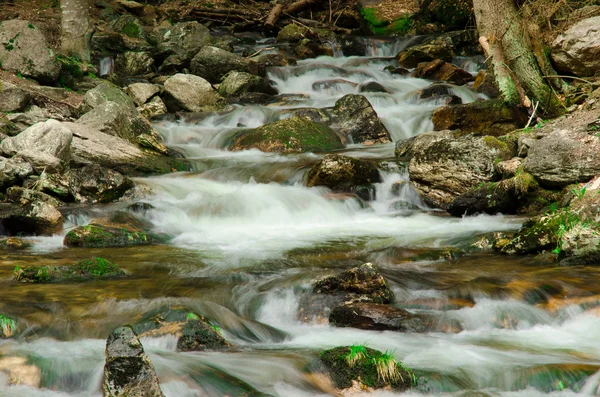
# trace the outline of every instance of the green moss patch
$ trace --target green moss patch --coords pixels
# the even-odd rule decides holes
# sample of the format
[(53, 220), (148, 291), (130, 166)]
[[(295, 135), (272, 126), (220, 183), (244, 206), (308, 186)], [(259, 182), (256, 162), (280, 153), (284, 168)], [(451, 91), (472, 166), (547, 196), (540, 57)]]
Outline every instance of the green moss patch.
[(117, 265), (105, 259), (94, 257), (93, 258), (82, 260), (71, 266), (30, 266), (22, 268), (17, 265), (14, 270), (14, 277), (16, 281), (24, 283), (46, 283), (73, 280), (81, 280), (93, 278), (112, 277), (123, 275), (124, 273)]
[(345, 389), (353, 386), (353, 381), (356, 381), (367, 387), (378, 388), (390, 387), (395, 390), (405, 390), (417, 384), (415, 374), (400, 362), (396, 361), (391, 353), (378, 351), (361, 345), (354, 345), (335, 348), (321, 352), (319, 358), (329, 374), (336, 388)]
[(18, 323), (14, 318), (4, 314), (0, 312), (0, 338), (8, 338), (13, 336), (16, 332)]
[(65, 246), (74, 247), (96, 248), (107, 247), (121, 247), (143, 245), (157, 244), (165, 241), (166, 238), (149, 232), (123, 227), (124, 228), (105, 226), (96, 224), (84, 225), (71, 230), (65, 237), (64, 242)]
[(380, 17), (375, 9), (370, 7), (363, 7), (361, 10), (361, 14), (371, 31), (376, 35), (406, 34), (413, 26), (413, 21), (409, 15), (402, 16), (390, 21)]

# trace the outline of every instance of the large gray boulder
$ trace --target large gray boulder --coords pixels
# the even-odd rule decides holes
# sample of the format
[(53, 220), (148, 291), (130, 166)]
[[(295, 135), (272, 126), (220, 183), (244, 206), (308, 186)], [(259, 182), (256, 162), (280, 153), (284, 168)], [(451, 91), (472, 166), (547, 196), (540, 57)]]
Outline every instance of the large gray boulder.
[(103, 392), (105, 397), (164, 397), (155, 370), (140, 341), (130, 326), (126, 326), (114, 330), (107, 340), (106, 351), (106, 363), (104, 369)]
[(70, 156), (70, 148), (73, 135), (69, 129), (64, 127), (62, 123), (58, 121), (50, 119), (45, 122), (39, 123), (32, 126), (14, 137), (8, 138), (2, 141), (0, 145), (0, 151), (3, 155), (11, 157), (24, 152), (34, 156), (36, 153), (54, 157), (62, 163), (68, 163)]
[(68, 181), (69, 189), (70, 193), (77, 202), (90, 203), (107, 203), (115, 201), (122, 197), (126, 191), (130, 189), (134, 186), (133, 181), (117, 172), (109, 169), (104, 168), (96, 164), (92, 164), (78, 169), (72, 169), (67, 172), (65, 176)]
[(348, 94), (336, 101), (335, 106), (330, 108), (302, 108), (291, 111), (292, 114), (309, 119), (315, 122), (326, 124), (338, 131), (340, 135), (345, 137), (350, 141), (354, 143), (363, 143), (367, 144), (380, 143), (386, 143), (391, 141), (391, 137), (385, 126), (379, 118), (376, 112), (366, 97), (362, 95)]
[(107, 101), (84, 115), (75, 123), (81, 124), (100, 131), (106, 134), (120, 137), (132, 141), (138, 136), (142, 134), (153, 134), (153, 129), (149, 122), (139, 115), (137, 111), (132, 111), (131, 108), (123, 106), (111, 101)]
[(154, 59), (149, 52), (137, 52), (129, 51), (118, 54), (115, 63), (116, 69), (115, 67), (116, 72), (122, 76), (135, 76), (147, 74), (154, 71)]
[(145, 104), (154, 96), (160, 92), (160, 89), (157, 85), (148, 83), (133, 83), (128, 86), (125, 91), (133, 100), (138, 106)]
[(0, 189), (3, 190), (25, 180), (28, 176), (33, 174), (34, 170), (31, 164), (19, 156), (16, 157), (8, 158), (0, 157)]
[(84, 95), (85, 104), (92, 108), (96, 108), (106, 102), (111, 101), (128, 108), (135, 109), (135, 104), (131, 98), (116, 86), (106, 81), (98, 85), (94, 88), (86, 92), (85, 97)]
[(74, 137), (71, 148), (71, 162), (77, 166), (83, 166), (95, 163), (127, 175), (132, 174), (136, 175), (143, 174), (165, 173), (170, 172), (173, 168), (182, 166), (182, 164), (171, 158), (159, 155), (155, 152), (144, 150), (124, 139), (106, 134), (93, 128), (78, 123), (62, 123), (73, 133)]
[(567, 73), (571, 73), (582, 77), (596, 75), (600, 70), (600, 16), (585, 19), (577, 23), (556, 38), (552, 45), (552, 51), (551, 56), (557, 70)]
[(175, 55), (182, 60), (188, 62), (199, 52), (202, 47), (211, 44), (211, 38), (209, 29), (203, 25), (195, 21), (193, 22), (184, 22), (178, 23), (166, 31), (161, 32), (158, 38), (158, 51), (161, 56), (166, 57)]
[(0, 112), (16, 112), (24, 110), (30, 102), (31, 96), (27, 92), (22, 90), (15, 85), (5, 81), (0, 80)]
[(222, 78), (223, 80), (218, 89), (219, 94), (225, 97), (236, 97), (248, 92), (261, 92), (274, 95), (278, 92), (270, 86), (264, 78), (244, 72), (232, 71)]
[(168, 108), (175, 110), (183, 110), (192, 112), (213, 111), (223, 109), (226, 105), (225, 100), (215, 91), (210, 83), (201, 77), (188, 74), (176, 74), (165, 81), (164, 85), (165, 91), (165, 101)]
[(600, 174), (600, 138), (589, 134), (581, 128), (571, 129), (564, 128), (555, 130), (541, 139), (533, 142), (528, 151), (528, 155), (524, 164), (525, 170), (533, 175), (543, 187), (559, 188), (574, 183), (587, 181), (596, 175)]
[(50, 49), (43, 33), (33, 24), (27, 21), (21, 20), (3, 21), (0, 25), (0, 64), (2, 69), (11, 71), (36, 80), (42, 83), (53, 83), (58, 79), (60, 71), (60, 66), (56, 60), (54, 52)]
[(219, 83), (226, 74), (232, 71), (246, 72), (252, 74), (258, 75), (260, 72), (258, 64), (251, 60), (216, 47), (208, 46), (204, 46), (191, 61), (191, 69), (192, 73), (205, 79), (214, 84)]
[(398, 142), (396, 148), (396, 156), (401, 160), (409, 160), (408, 168), (411, 181), (417, 190), (423, 195), (426, 202), (431, 205), (446, 209), (454, 199), (482, 183), (490, 181), (494, 175), (494, 163), (512, 158), (514, 154), (510, 146), (491, 136), (480, 137), (469, 135), (456, 137), (452, 131), (441, 131), (425, 133), (413, 138)]

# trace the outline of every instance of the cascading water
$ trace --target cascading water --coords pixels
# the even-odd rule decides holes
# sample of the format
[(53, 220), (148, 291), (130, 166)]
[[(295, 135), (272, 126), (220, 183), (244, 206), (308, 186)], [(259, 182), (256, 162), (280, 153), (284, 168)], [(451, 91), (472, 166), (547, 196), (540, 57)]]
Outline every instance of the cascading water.
[[(321, 158), (322, 154), (279, 155), (255, 151), (227, 152), (228, 141), (238, 129), (256, 127), (285, 117), (288, 108), (332, 106), (344, 94), (359, 93), (362, 84), (377, 80), (388, 92), (365, 94), (396, 141), (430, 130), (432, 111), (442, 103), (429, 99), (419, 99), (415, 92), (431, 82), (382, 71), (396, 53), (410, 44), (406, 40), (387, 41), (369, 40), (370, 57), (325, 57), (299, 62), (297, 66), (271, 69), (268, 76), (281, 94), (294, 94), (295, 100), (266, 106), (239, 106), (229, 113), (208, 116), (193, 124), (166, 122), (155, 125), (170, 146), (186, 155), (195, 171), (136, 180), (152, 192), (144, 200), (153, 206), (144, 215), (157, 231), (171, 236), (169, 246), (114, 250), (60, 250), (56, 243), (62, 236), (37, 242), (23, 257), (7, 256), (0, 269), (6, 280), (16, 264), (35, 263), (41, 259), (51, 264), (86, 255), (100, 255), (118, 262), (132, 277), (102, 282), (27, 286), (2, 282), (2, 310), (19, 304), (31, 326), (23, 340), (0, 342), (0, 396), (100, 396), (106, 336), (112, 329), (126, 323), (137, 314), (166, 305), (183, 305), (208, 317), (237, 348), (227, 353), (206, 352), (178, 353), (172, 337), (141, 340), (157, 369), (164, 394), (169, 397), (243, 395), (251, 388), (279, 397), (329, 396), (305, 370), (321, 349), (361, 343), (393, 354), (428, 380), (415, 390), (399, 394), (389, 391), (373, 392), (373, 396), (491, 396), (518, 397), (598, 395), (600, 354), (595, 337), (600, 335), (600, 319), (574, 301), (553, 307), (549, 299), (531, 303), (521, 298), (538, 283), (551, 284), (561, 278), (561, 288), (576, 296), (594, 296), (598, 287), (581, 284), (580, 279), (598, 279), (600, 274), (592, 269), (538, 271), (521, 259), (482, 254), (451, 261), (435, 258), (410, 259), (419, 253), (454, 249), (487, 232), (515, 230), (521, 221), (500, 215), (452, 219), (428, 208), (408, 182), (408, 173), (394, 162), (393, 144), (368, 146), (350, 145), (341, 153), (380, 161), (382, 178), (368, 204), (356, 197), (335, 195), (325, 188), (306, 188), (302, 181), (309, 167)], [(442, 322), (461, 324), (462, 332), (413, 334), (334, 328), (316, 321), (298, 321), (298, 310), (314, 279), (368, 261), (375, 262), (396, 292), (396, 306), (425, 313), (442, 314)], [(10, 385), (1, 367), (5, 357), (26, 357), (22, 370), (40, 371), (42, 389)], [(466, 87), (452, 87), (452, 93), (467, 103), (481, 97)], [(66, 227), (89, 222), (92, 216), (74, 214)], [(93, 210), (101, 212), (120, 208), (118, 204)]]

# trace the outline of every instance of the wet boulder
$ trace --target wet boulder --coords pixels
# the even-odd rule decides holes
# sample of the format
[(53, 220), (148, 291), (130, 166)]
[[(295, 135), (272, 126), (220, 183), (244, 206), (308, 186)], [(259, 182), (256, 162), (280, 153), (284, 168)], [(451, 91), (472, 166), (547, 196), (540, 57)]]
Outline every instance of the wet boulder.
[(299, 59), (306, 59), (315, 58), (319, 56), (334, 56), (334, 52), (331, 46), (327, 44), (325, 44), (319, 40), (314, 40), (305, 38), (293, 47), (292, 51), (295, 56)]
[(520, 171), (514, 177), (497, 182), (487, 182), (471, 190), (456, 198), (449, 206), (447, 210), (453, 216), (471, 215), (479, 213), (496, 214), (496, 213), (511, 214), (519, 213), (519, 209), (523, 206), (530, 209), (528, 205), (530, 200), (537, 198), (532, 196), (544, 196), (539, 190), (537, 181), (531, 174)]
[(165, 90), (165, 94), (164, 99), (167, 106), (171, 111), (182, 110), (192, 112), (213, 111), (223, 109), (226, 105), (225, 100), (215, 91), (210, 83), (203, 78), (194, 75), (186, 74), (176, 74), (166, 80), (164, 84)]
[(33, 245), (29, 242), (20, 238), (10, 237), (0, 239), (0, 249), (5, 250), (20, 250), (27, 249)]
[(311, 28), (293, 23), (287, 25), (279, 31), (276, 40), (278, 42), (298, 43), (305, 39), (317, 39), (323, 41), (330, 39), (335, 39), (335, 34), (329, 30), (325, 29)]
[(43, 33), (36, 25), (24, 20), (8, 20), (1, 23), (0, 28), (0, 64), (2, 69), (18, 73), (26, 77), (30, 77), (44, 84), (50, 84), (54, 82), (58, 79), (60, 72), (60, 66), (55, 58), (55, 54), (49, 46)]
[(462, 136), (456, 136), (452, 131), (440, 131), (422, 134), (404, 141), (399, 141), (396, 146), (396, 155), (399, 160), (409, 161), (408, 169), (411, 181), (416, 189), (421, 193), (428, 204), (446, 209), (454, 199), (482, 183), (491, 181), (494, 176), (494, 164), (500, 161), (509, 159), (514, 156), (514, 148), (508, 144), (490, 136), (480, 137), (470, 135)]
[(91, 108), (95, 108), (107, 102), (114, 102), (121, 106), (132, 110), (135, 108), (135, 104), (132, 99), (119, 88), (111, 83), (105, 81), (88, 91), (84, 96), (85, 104)]
[(251, 60), (229, 52), (215, 47), (207, 46), (201, 49), (191, 62), (191, 70), (194, 75), (201, 77), (209, 82), (214, 84), (219, 83), (226, 74), (232, 71), (244, 72), (256, 75), (261, 74), (258, 64)]
[(329, 127), (325, 125), (316, 123), (301, 117), (293, 117), (265, 125), (254, 129), (243, 131), (234, 137), (230, 150), (235, 151), (251, 149), (258, 149), (265, 152), (280, 152), (287, 153), (310, 152), (318, 152), (329, 151), (345, 147), (336, 133)]
[(159, 385), (159, 381), (149, 357), (145, 353), (142, 344), (130, 326), (115, 329), (108, 338), (106, 346), (106, 361), (104, 369), (103, 392), (105, 397), (164, 397)]
[(527, 121), (525, 116), (517, 111), (510, 108), (500, 99), (493, 100), (477, 101), (469, 103), (457, 105), (443, 106), (435, 110), (433, 114), (432, 121), (434, 125), (434, 130), (438, 131), (447, 130), (459, 130), (464, 133), (475, 133), (482, 135), (501, 136), (513, 131), (523, 126)]
[(344, 301), (381, 303), (380, 304), (391, 303), (394, 299), (394, 295), (384, 278), (372, 263), (365, 263), (359, 266), (340, 273), (338, 275), (327, 277), (318, 281), (313, 285), (313, 289), (316, 294), (331, 295), (342, 295)]
[(136, 225), (108, 222), (101, 219), (84, 226), (79, 226), (69, 231), (63, 240), (63, 244), (69, 247), (97, 248), (116, 247), (123, 247), (158, 244), (166, 241), (166, 238), (138, 227)]
[(360, 388), (390, 388), (396, 391), (403, 391), (416, 385), (416, 375), (401, 363), (396, 361), (393, 355), (389, 353), (385, 353), (360, 345), (354, 345), (335, 348), (323, 351), (319, 354), (319, 362), (329, 376), (334, 387), (341, 390), (353, 388), (357, 382)]
[[(50, 156), (48, 163), (69, 163), (71, 143), (73, 136), (72, 132), (66, 128), (59, 122), (51, 119), (45, 122), (36, 124), (30, 127), (16, 136), (10, 138), (4, 139), (0, 145), (0, 152), (5, 155), (12, 157), (24, 152), (35, 157), (38, 154)], [(52, 161), (52, 157), (57, 161)]]
[(117, 55), (115, 62), (115, 72), (124, 77), (145, 75), (154, 71), (154, 59), (149, 52), (139, 52), (127, 51)]
[(3, 313), (0, 313), (0, 339), (4, 339), (9, 338), (14, 336), (17, 331), (18, 323), (16, 319)]
[(0, 112), (18, 112), (24, 110), (29, 104), (31, 100), (31, 95), (25, 91), (19, 88), (15, 85), (8, 82), (0, 80)]
[[(292, 110), (291, 114), (306, 118), (318, 123), (328, 124), (332, 128), (336, 130), (342, 136), (354, 143), (372, 144), (377, 143), (386, 143), (391, 141), (391, 136), (374, 109), (366, 97), (361, 95), (348, 94), (337, 100), (334, 107), (318, 109), (312, 108), (303, 108)], [(333, 79), (332, 83), (342, 83)]]
[(552, 51), (551, 56), (557, 70), (565, 73), (572, 74), (583, 77), (592, 76), (600, 72), (600, 59), (597, 54), (600, 52), (600, 16), (585, 19), (575, 24), (556, 38), (552, 44)]
[(390, 91), (383, 86), (383, 85), (379, 83), (374, 81), (370, 81), (359, 86), (359, 92), (384, 93), (390, 93)]
[(419, 64), (413, 72), (411, 76), (419, 78), (449, 82), (458, 85), (463, 85), (474, 80), (474, 77), (468, 72), (450, 63), (438, 59), (433, 61)]
[(415, 68), (419, 63), (426, 62), (430, 62), (436, 60), (451, 61), (453, 54), (452, 42), (446, 38), (442, 37), (426, 43), (410, 47), (397, 55), (398, 62), (402, 67), (409, 68)]
[(144, 134), (153, 134), (155, 133), (151, 125), (134, 110), (123, 106), (111, 101), (107, 101), (85, 114), (75, 122), (76, 123), (99, 131), (108, 135), (114, 135), (132, 141), (139, 135)]
[(433, 316), (424, 314), (413, 314), (403, 309), (397, 308), (391, 305), (361, 302), (357, 303), (340, 305), (332, 310), (329, 317), (329, 322), (332, 326), (339, 327), (348, 327), (369, 330), (389, 330), (408, 333), (423, 333), (441, 330), (437, 320)]
[(94, 257), (85, 260), (81, 260), (71, 266), (30, 266), (24, 267), (16, 266), (13, 273), (15, 281), (23, 283), (46, 283), (77, 280), (77, 281), (95, 278), (117, 277), (125, 274), (117, 265), (103, 258)]
[(174, 335), (177, 339), (177, 350), (183, 351), (223, 350), (231, 348), (231, 344), (221, 336), (219, 327), (212, 324), (202, 316), (184, 307), (168, 307), (152, 311), (144, 315), (143, 318), (132, 326), (133, 330), (141, 337), (159, 337), (167, 335)]
[(115, 30), (114, 31), (125, 35), (132, 38), (137, 39), (145, 40), (146, 36), (144, 31), (143, 26), (139, 20), (135, 16), (125, 14), (127, 15), (122, 15), (116, 19), (111, 23), (111, 27)]
[(553, 129), (550, 133), (538, 140), (533, 140), (527, 152), (527, 157), (524, 164), (525, 170), (533, 175), (539, 182), (543, 186), (551, 188), (560, 188), (575, 183), (588, 181), (596, 175), (600, 174), (600, 138), (578, 127), (565, 128), (567, 127)]
[(96, 164), (92, 164), (81, 168), (69, 170), (65, 175), (69, 186), (69, 191), (75, 201), (85, 203), (109, 203), (117, 200), (122, 197), (125, 193), (134, 186), (133, 181), (117, 172), (109, 169), (104, 168)]
[(30, 189), (14, 186), (7, 189), (6, 194), (6, 201), (21, 207), (31, 204), (35, 202), (43, 202), (51, 205), (57, 207), (61, 206), (63, 204), (60, 201), (49, 195), (37, 190)]
[(5, 189), (9, 187), (22, 182), (30, 175), (34, 174), (34, 170), (31, 164), (19, 156), (11, 158), (6, 158), (0, 157), (0, 189)]
[(271, 87), (264, 78), (243, 72), (232, 71), (223, 77), (223, 80), (218, 89), (219, 94), (225, 97), (237, 97), (248, 92), (260, 92), (273, 95), (277, 94), (277, 90)]
[(0, 216), (0, 223), (4, 229), (5, 233), (9, 235), (27, 234), (32, 235), (52, 235), (61, 231), (63, 224), (63, 219), (62, 215), (57, 208), (50, 204), (42, 202), (34, 202), (25, 206)]
[(356, 159), (348, 156), (328, 154), (311, 168), (307, 175), (306, 185), (310, 187), (315, 186), (326, 186), (333, 190), (342, 191), (355, 192), (357, 188), (364, 187), (370, 188), (373, 183), (381, 182), (381, 177), (375, 163), (367, 160)]
[(149, 100), (160, 92), (160, 89), (157, 85), (148, 83), (134, 83), (127, 86), (125, 92), (130, 96), (137, 106), (140, 106), (147, 103)]

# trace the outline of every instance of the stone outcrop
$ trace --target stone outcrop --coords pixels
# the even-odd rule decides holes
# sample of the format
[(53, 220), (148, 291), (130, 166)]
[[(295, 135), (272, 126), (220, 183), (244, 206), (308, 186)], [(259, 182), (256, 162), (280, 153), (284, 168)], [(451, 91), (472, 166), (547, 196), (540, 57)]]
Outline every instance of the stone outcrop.
[(560, 72), (571, 73), (581, 77), (592, 76), (600, 72), (600, 58), (598, 55), (600, 52), (600, 16), (585, 19), (577, 23), (558, 36), (552, 44), (552, 51), (551, 56), (555, 66)]
[(494, 175), (494, 163), (512, 158), (514, 149), (510, 145), (490, 136), (481, 137), (469, 135), (465, 136), (456, 136), (452, 131), (440, 131), (421, 134), (416, 137), (397, 143), (396, 152), (397, 159), (409, 161), (408, 169), (411, 181), (417, 190), (423, 195), (426, 202), (431, 205), (446, 209), (454, 199), (482, 183), (491, 181)]
[(262, 74), (257, 63), (251, 60), (218, 48), (210, 46), (204, 46), (191, 61), (191, 70), (193, 74), (201, 77), (214, 84), (219, 83), (226, 74), (232, 71), (244, 72), (256, 75)]
[(307, 175), (306, 185), (310, 187), (315, 186), (326, 186), (333, 190), (346, 191), (352, 192), (358, 187), (364, 186), (368, 187), (375, 183), (381, 182), (381, 177), (375, 163), (367, 160), (356, 159), (348, 156), (328, 154), (311, 168)]
[(32, 78), (42, 83), (50, 84), (54, 82), (58, 79), (60, 71), (60, 66), (56, 60), (54, 52), (50, 49), (42, 31), (35, 25), (27, 21), (21, 20), (2, 21), (0, 28), (0, 64), (2, 69), (18, 73), (24, 76)]
[(224, 99), (216, 92), (208, 81), (201, 77), (188, 74), (176, 74), (165, 81), (164, 85), (165, 89), (165, 102), (168, 108), (172, 111), (181, 110), (193, 112), (211, 111), (223, 109), (226, 105)]

